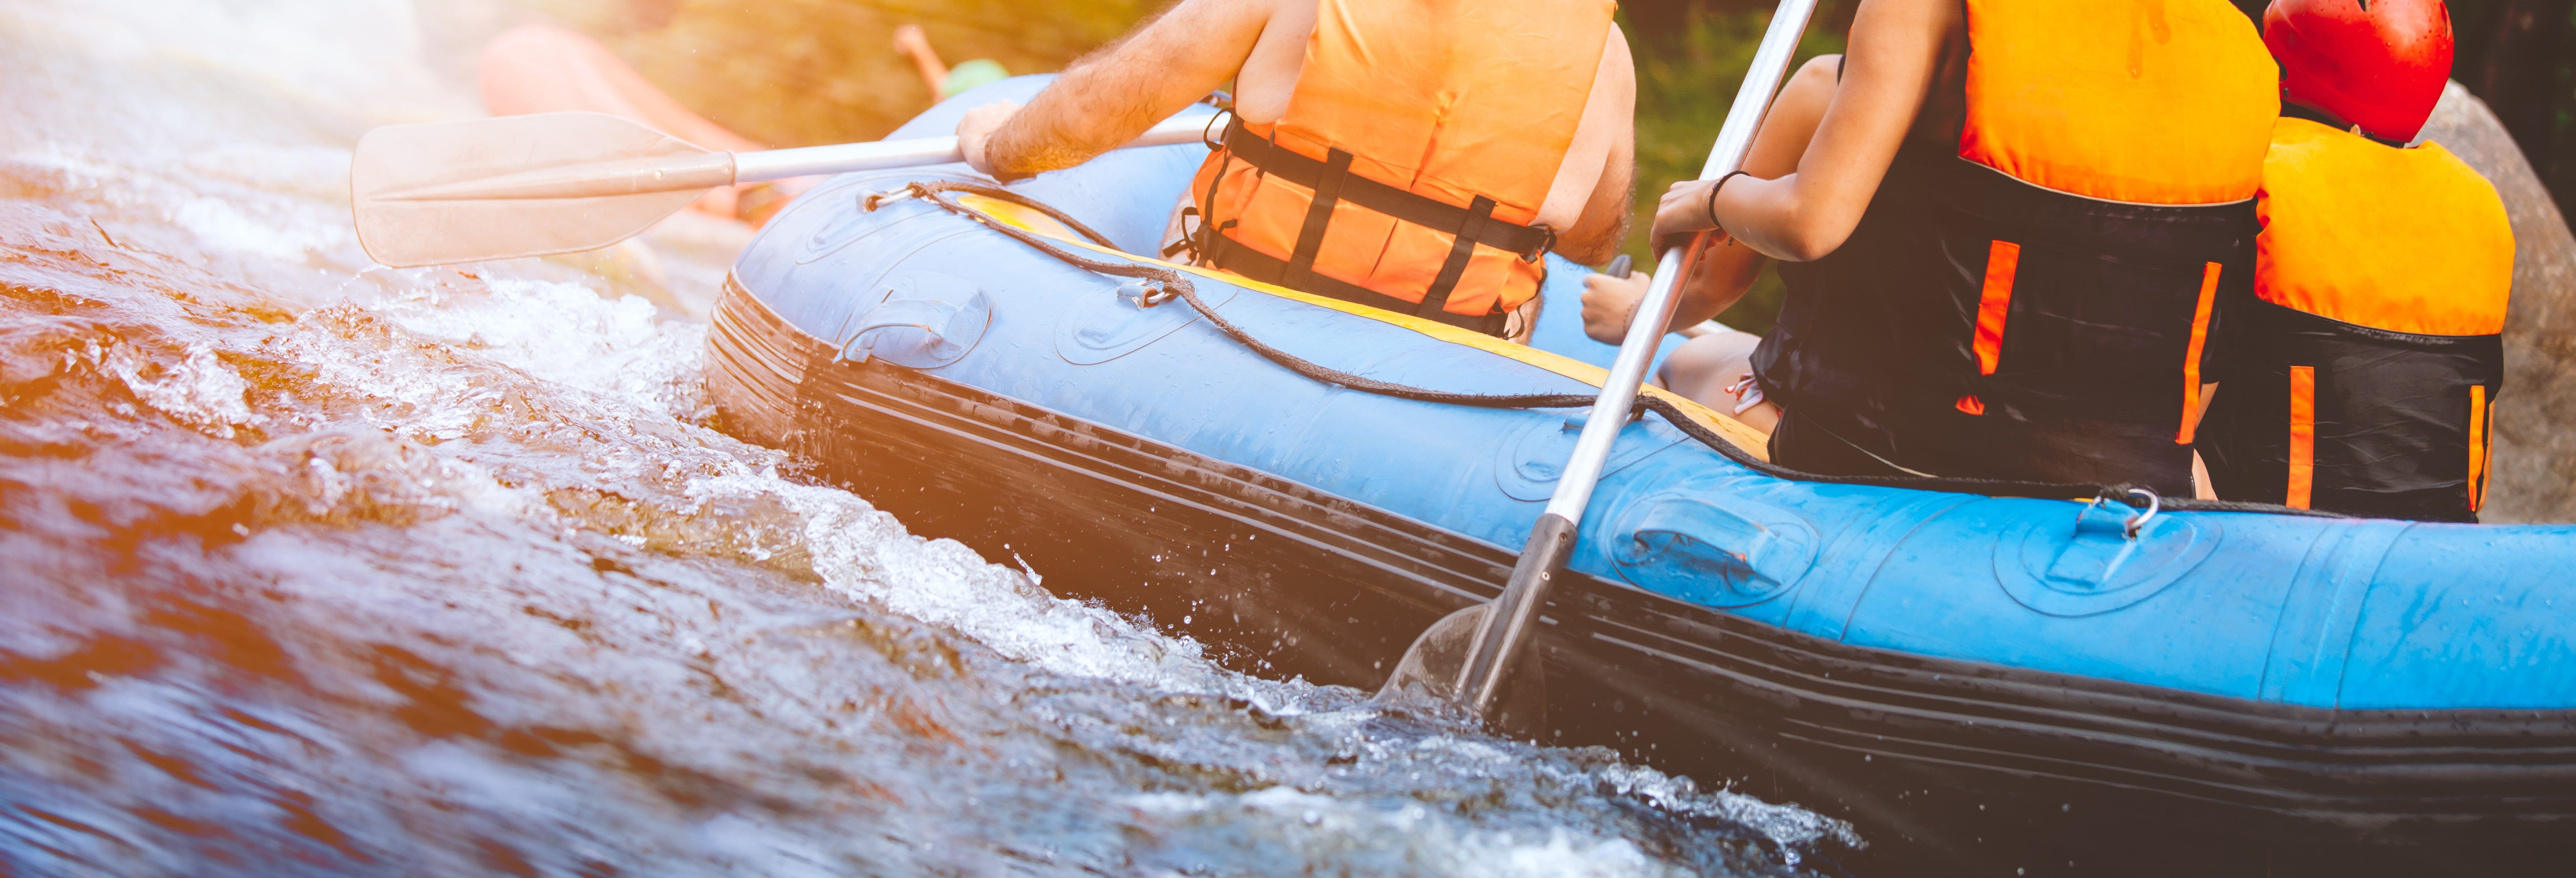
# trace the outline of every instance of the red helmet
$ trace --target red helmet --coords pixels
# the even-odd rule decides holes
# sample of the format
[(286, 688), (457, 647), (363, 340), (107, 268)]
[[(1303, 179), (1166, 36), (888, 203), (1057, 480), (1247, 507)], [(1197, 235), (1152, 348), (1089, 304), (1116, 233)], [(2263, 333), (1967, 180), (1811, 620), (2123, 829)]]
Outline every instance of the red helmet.
[(2443, 0), (2273, 0), (2264, 17), (2263, 39), (2283, 69), (2282, 98), (2317, 107), (2360, 126), (2365, 132), (2387, 140), (2412, 141), (2433, 110), (2443, 91), (2453, 63), (2453, 32)]

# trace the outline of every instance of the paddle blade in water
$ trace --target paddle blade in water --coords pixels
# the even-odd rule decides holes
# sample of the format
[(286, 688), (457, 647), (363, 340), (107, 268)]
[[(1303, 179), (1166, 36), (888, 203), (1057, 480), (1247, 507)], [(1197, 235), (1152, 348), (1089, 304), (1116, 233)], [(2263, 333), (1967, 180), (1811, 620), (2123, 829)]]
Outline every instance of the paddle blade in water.
[(372, 259), (389, 266), (408, 267), (586, 251), (614, 245), (695, 201), (706, 189), (734, 182), (732, 156), (707, 150), (617, 117), (594, 113), (559, 113), (377, 128), (359, 141), (352, 167), (352, 204), (360, 243)]
[[(1477, 604), (1447, 615), (1420, 634), (1373, 700), (1384, 704), (1399, 704), (1436, 713), (1465, 711), (1455, 691), (1478, 630), (1483, 627), (1492, 604)], [(1539, 738), (1544, 730), (1545, 686), (1536, 651), (1523, 651), (1493, 728), (1506, 734)]]

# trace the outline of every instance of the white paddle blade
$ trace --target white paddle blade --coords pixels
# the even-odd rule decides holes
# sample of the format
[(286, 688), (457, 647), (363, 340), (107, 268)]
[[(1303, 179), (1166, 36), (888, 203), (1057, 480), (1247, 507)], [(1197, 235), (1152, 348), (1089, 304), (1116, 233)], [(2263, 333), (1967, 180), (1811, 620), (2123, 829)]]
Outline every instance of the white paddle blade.
[(609, 246), (634, 235), (696, 200), (708, 188), (733, 183), (732, 159), (614, 116), (594, 113), (559, 113), (377, 128), (359, 141), (352, 167), (352, 205), (360, 243), (370, 257), (387, 266), (410, 267), (587, 251)]

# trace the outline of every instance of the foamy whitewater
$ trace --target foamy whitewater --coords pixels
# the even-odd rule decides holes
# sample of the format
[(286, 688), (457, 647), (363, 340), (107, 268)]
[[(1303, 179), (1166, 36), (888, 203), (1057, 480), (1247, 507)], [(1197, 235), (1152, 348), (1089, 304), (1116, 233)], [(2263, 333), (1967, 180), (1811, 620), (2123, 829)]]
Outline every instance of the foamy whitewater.
[(914, 535), (852, 490), (805, 481), (797, 461), (716, 432), (700, 388), (707, 308), (744, 231), (685, 216), (628, 245), (582, 256), (408, 271), (372, 266), (350, 233), (345, 191), (349, 146), (368, 126), (476, 115), (447, 41), (473, 36), (472, 0), (417, 10), (401, 0), (12, 0), (0, 16), (0, 541), (0, 874), (1282, 874), (1607, 875), (1831, 873), (1851, 831), (1817, 815), (1623, 764), (1608, 750), (1542, 748), (1367, 705), (1362, 692), (1236, 674), (1147, 622), (1049, 595), (1041, 571)]

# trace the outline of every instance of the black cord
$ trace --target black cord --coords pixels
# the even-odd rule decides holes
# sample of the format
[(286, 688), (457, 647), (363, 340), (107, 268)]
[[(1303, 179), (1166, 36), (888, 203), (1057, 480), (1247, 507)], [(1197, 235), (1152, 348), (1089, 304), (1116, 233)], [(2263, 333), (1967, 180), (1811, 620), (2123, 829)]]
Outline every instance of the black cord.
[(1715, 202), (1724, 185), (1738, 175), (1745, 175), (1750, 172), (1738, 169), (1723, 176), (1712, 186), (1706, 199), (1706, 211), (1713, 230), (1721, 232), (1725, 229), (1715, 213)]
[[(907, 184), (912, 193), (944, 209), (970, 219), (1062, 261), (1098, 274), (1149, 280), (1176, 294), (1228, 337), (1293, 372), (1316, 381), (1363, 392), (1425, 402), (1502, 409), (1582, 408), (1596, 404), (1598, 394), (1477, 394), (1431, 390), (1364, 377), (1317, 364), (1267, 344), (1224, 318), (1200, 298), (1186, 273), (1150, 264), (1094, 259), (1063, 248), (1043, 236), (991, 218), (948, 197), (947, 192), (962, 192), (1008, 202), (1042, 212), (1100, 246), (1116, 250), (1107, 237), (1062, 211), (1004, 188), (960, 181), (924, 181)], [(1968, 478), (1836, 476), (1803, 473), (1762, 459), (1696, 420), (1674, 402), (1641, 392), (1633, 408), (1656, 413), (1686, 435), (1741, 466), (1772, 477), (1795, 481), (2047, 499), (2106, 498), (2136, 507), (2129, 485), (2114, 486)], [(2161, 508), (2178, 511), (2245, 512), (2343, 518), (2335, 514), (2268, 504), (2163, 498)], [(863, 210), (873, 211), (887, 196), (875, 193), (862, 199)]]

